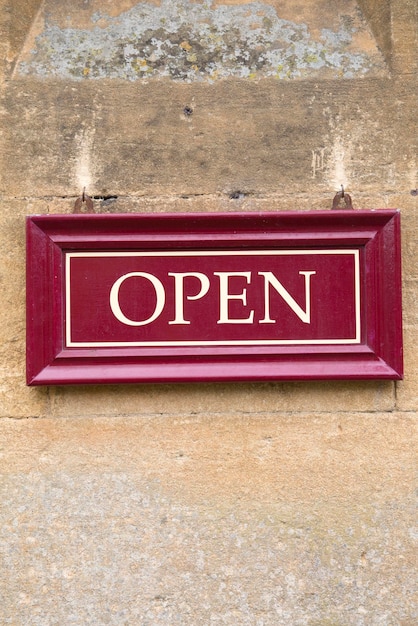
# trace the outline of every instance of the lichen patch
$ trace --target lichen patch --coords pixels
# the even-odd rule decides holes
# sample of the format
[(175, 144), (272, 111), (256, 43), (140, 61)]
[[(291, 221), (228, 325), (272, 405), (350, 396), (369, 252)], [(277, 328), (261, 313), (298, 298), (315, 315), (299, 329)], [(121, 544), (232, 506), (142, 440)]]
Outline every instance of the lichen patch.
[(34, 46), (18, 65), (18, 73), (24, 75), (51, 76), (79, 80), (85, 79), (118, 78), (132, 81), (157, 78), (168, 78), (183, 82), (205, 81), (209, 82), (230, 77), (250, 79), (269, 77), (280, 79), (298, 79), (315, 76), (351, 78), (384, 71), (384, 61), (376, 49), (358, 49), (352, 43), (368, 37), (367, 27), (358, 17), (341, 15), (337, 28), (323, 28), (318, 36), (313, 37), (307, 24), (281, 18), (273, 5), (260, 2), (248, 2), (241, 4), (213, 4), (209, 2), (198, 3), (187, 0), (162, 0), (160, 5), (142, 2), (115, 16), (98, 11), (92, 12), (86, 28), (64, 27), (50, 14), (45, 14), (43, 31), (35, 38)]

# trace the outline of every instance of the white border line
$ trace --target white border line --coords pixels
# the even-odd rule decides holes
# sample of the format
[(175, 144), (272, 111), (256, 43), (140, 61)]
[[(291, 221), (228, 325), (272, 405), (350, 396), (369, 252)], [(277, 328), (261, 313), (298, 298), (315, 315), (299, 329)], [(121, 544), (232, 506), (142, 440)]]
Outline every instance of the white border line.
[[(144, 252), (65, 252), (65, 326), (66, 348), (77, 347), (83, 348), (92, 347), (166, 347), (177, 346), (181, 347), (202, 346), (264, 346), (287, 345), (346, 345), (359, 344), (361, 340), (360, 291), (360, 272), (359, 249), (329, 250), (302, 250), (250, 250), (246, 251), (226, 250), (159, 252), (154, 251)], [(355, 307), (356, 329), (355, 337), (351, 339), (331, 339), (295, 340), (235, 340), (213, 341), (160, 341), (138, 342), (71, 342), (71, 290), (70, 286), (71, 258), (121, 257), (148, 257), (193, 256), (286, 256), (308, 255), (345, 255), (349, 254), (354, 256), (355, 296)]]

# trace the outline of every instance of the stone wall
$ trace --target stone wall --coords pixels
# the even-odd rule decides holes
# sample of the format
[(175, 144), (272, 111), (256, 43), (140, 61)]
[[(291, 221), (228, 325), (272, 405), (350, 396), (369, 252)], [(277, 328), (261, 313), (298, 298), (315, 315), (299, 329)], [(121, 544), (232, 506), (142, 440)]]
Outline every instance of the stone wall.
[[(2, 103), (0, 229), (1, 342), (0, 429), (2, 511), (0, 538), (0, 623), (17, 625), (122, 624), (145, 626), (186, 626), (225, 624), (232, 626), (412, 626), (418, 622), (416, 571), (417, 411), (418, 407), (417, 322), (417, 114), (418, 8), (415, 0), (316, 1), (216, 2), (109, 0), (43, 1), (4, 0), (0, 2)], [(95, 212), (274, 211), (328, 209), (341, 183), (352, 195), (355, 208), (400, 208), (402, 217), (405, 375), (404, 381), (88, 386), (36, 388), (25, 387), (25, 215), (36, 213), (70, 213), (84, 186), (94, 198)]]

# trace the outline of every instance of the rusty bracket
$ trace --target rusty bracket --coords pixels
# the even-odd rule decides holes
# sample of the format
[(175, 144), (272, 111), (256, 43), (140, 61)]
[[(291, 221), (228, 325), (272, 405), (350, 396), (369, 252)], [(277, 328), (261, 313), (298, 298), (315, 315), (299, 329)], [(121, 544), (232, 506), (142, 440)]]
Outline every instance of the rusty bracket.
[[(349, 209), (347, 210), (353, 209), (352, 200), (350, 195), (346, 193), (345, 193), (343, 185), (341, 185), (341, 191), (336, 194), (333, 199), (332, 208), (332, 210), (343, 209)], [(340, 206), (342, 200), (344, 200), (345, 207)]]
[(94, 206), (93, 199), (89, 196), (86, 194), (85, 187), (80, 197), (75, 201), (74, 208), (74, 213), (81, 213), (82, 208), (84, 204), (88, 212), (94, 212)]

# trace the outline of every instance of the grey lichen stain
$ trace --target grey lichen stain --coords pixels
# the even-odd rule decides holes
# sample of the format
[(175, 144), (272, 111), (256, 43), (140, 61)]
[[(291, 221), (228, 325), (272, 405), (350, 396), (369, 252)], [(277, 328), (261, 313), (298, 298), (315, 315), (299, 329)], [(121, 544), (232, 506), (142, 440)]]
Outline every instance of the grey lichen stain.
[(353, 49), (353, 37), (361, 27), (342, 15), (339, 30), (323, 29), (318, 40), (313, 39), (307, 26), (279, 18), (273, 6), (257, 2), (241, 5), (221, 5), (213, 8), (210, 1), (201, 4), (185, 0), (164, 0), (157, 6), (143, 2), (114, 18), (102, 13), (93, 13), (89, 29), (61, 28), (51, 20), (46, 19), (43, 31), (38, 37), (29, 58), (20, 64), (18, 73), (76, 79), (119, 78), (134, 81), (140, 79), (167, 77), (177, 81), (213, 81), (228, 77), (255, 79), (274, 76), (279, 79), (295, 79), (314, 76), (353, 78), (384, 67), (380, 56)]

